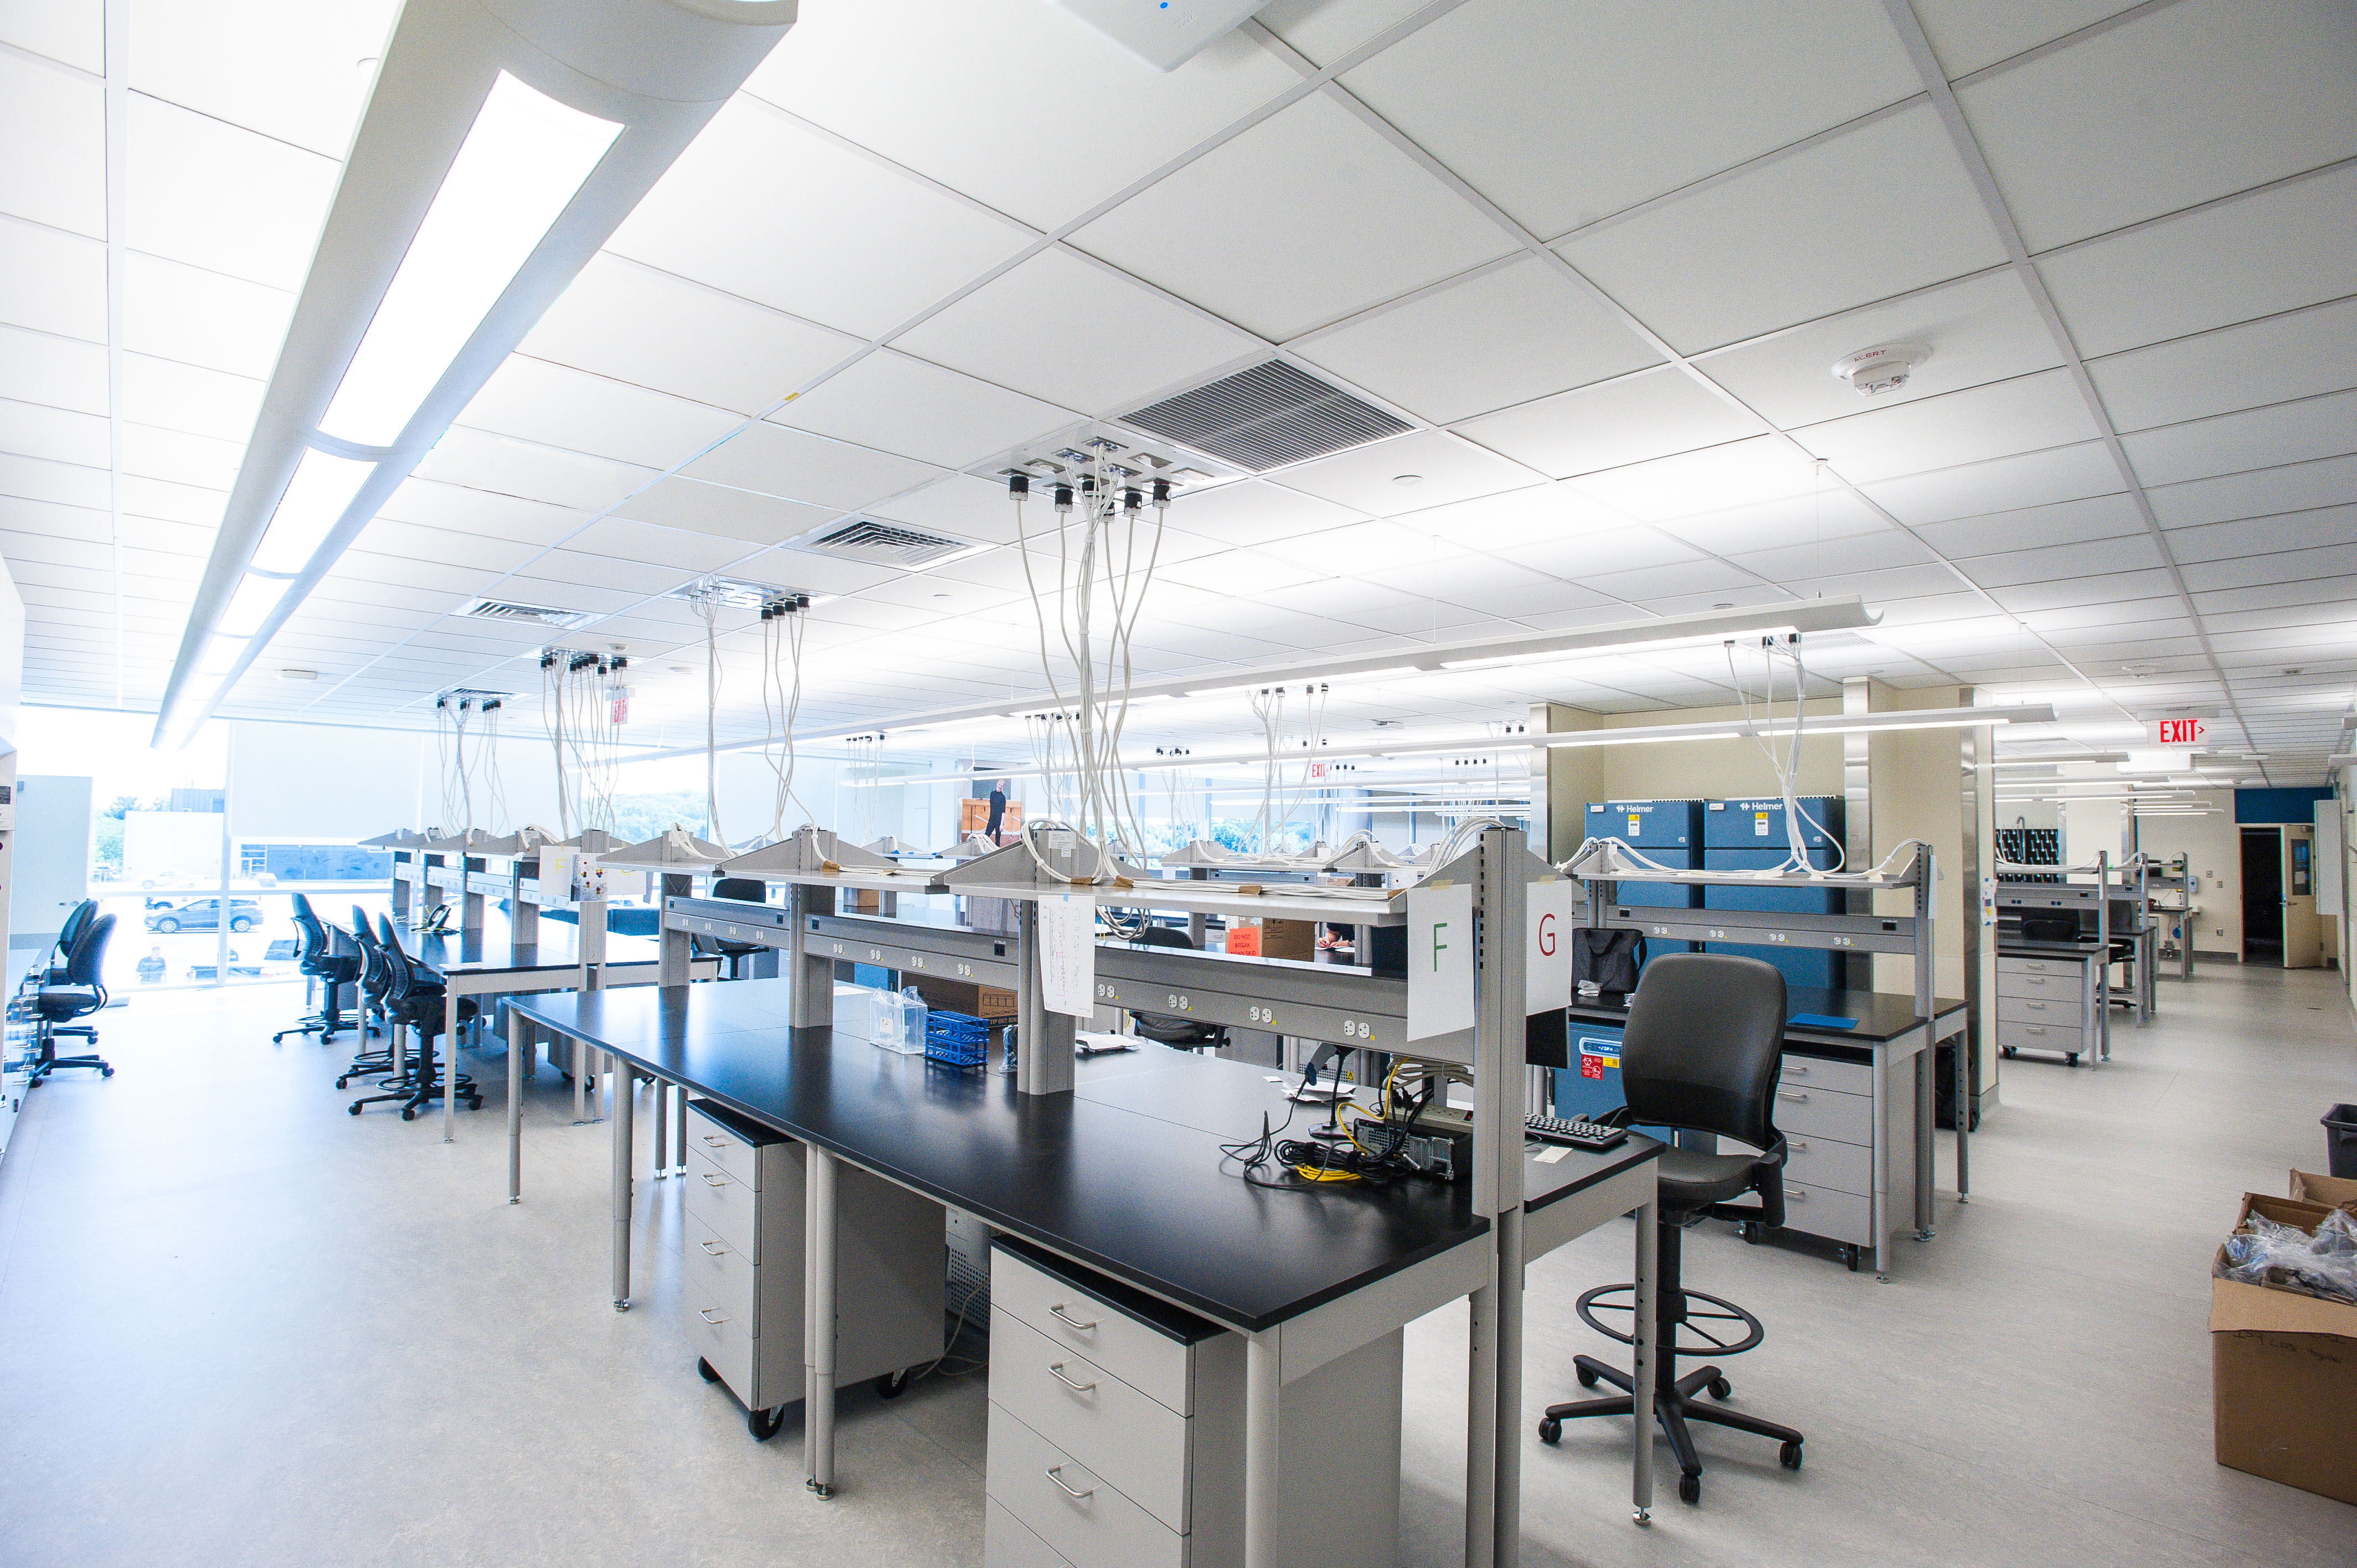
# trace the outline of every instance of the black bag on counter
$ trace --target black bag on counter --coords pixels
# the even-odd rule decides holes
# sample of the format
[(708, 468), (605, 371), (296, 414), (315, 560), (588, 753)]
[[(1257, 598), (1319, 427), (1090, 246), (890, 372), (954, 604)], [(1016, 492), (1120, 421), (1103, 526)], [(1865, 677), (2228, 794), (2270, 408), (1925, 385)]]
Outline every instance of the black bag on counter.
[(1639, 972), (1646, 958), (1646, 943), (1641, 934), (1632, 930), (1580, 928), (1574, 931), (1573, 978), (1575, 992), (1584, 984), (1592, 984), (1602, 993), (1624, 994), (1634, 992), (1639, 983)]

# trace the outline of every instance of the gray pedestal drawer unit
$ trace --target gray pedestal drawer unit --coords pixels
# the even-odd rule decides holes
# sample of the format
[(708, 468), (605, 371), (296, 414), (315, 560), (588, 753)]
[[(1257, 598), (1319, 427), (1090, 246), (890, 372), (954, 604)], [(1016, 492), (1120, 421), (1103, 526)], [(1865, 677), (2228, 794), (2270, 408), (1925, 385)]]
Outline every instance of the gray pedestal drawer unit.
[[(684, 1207), (682, 1326), (706, 1371), (748, 1407), (754, 1434), (766, 1437), (776, 1430), (776, 1412), (804, 1398), (805, 1147), (704, 1100), (689, 1102)], [(837, 1387), (901, 1372), (936, 1359), (943, 1351), (945, 1279), (942, 1207), (847, 1165), (839, 1167), (837, 1240), (839, 1301), (857, 1309), (837, 1316)]]
[[(1231, 1568), (1242, 1561), (1245, 1342), (1236, 1334), (1026, 1244), (999, 1238), (993, 1263), (985, 1563), (990, 1568)], [(1280, 1484), (1280, 1568), (1393, 1568), (1397, 1560), (1402, 1336), (1397, 1330), (1282, 1388), (1279, 1414), (1285, 1457)]]
[(1997, 961), (1997, 1041), (2005, 1057), (2024, 1050), (2061, 1054), (2074, 1066), (2083, 1055), (2092, 1064), (2102, 1057), (2104, 1015), (2100, 967), (2095, 955), (2059, 951), (2042, 954), (2001, 953)]

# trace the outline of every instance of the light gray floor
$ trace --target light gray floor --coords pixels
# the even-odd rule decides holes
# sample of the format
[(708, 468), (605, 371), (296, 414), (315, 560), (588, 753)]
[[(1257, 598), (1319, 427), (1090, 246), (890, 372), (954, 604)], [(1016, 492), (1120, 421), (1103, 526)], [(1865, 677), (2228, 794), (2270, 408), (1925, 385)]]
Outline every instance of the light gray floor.
[[(433, 1122), (347, 1116), (330, 1079), (345, 1050), (267, 1037), (298, 998), (276, 989), (139, 998), (102, 1020), (113, 1080), (74, 1073), (36, 1090), (0, 1181), (0, 1564), (267, 1564), (859, 1565), (979, 1562), (983, 1377), (931, 1380), (888, 1405), (864, 1389), (844, 1398), (841, 1498), (821, 1503), (802, 1489), (797, 1424), (756, 1445), (726, 1395), (701, 1382), (673, 1325), (677, 1188), (642, 1182), (640, 1307), (619, 1316), (607, 1304), (607, 1128), (569, 1126), (570, 1103), (548, 1077), (527, 1107), (527, 1203), (506, 1206), (496, 1097), (445, 1147)], [(1728, 1365), (1738, 1402), (1808, 1433), (1807, 1468), (1781, 1472), (1770, 1444), (1705, 1428), (1702, 1506), (1664, 1498), (1650, 1532), (1626, 1522), (1626, 1423), (1573, 1423), (1555, 1450), (1524, 1439), (1526, 1563), (2336, 1565), (2357, 1559), (2357, 1510), (2217, 1467), (2211, 1459), (2206, 1265), (2244, 1189), (2282, 1192), (2287, 1166), (2322, 1164), (2321, 1108), (2357, 1087), (2357, 1042), (2334, 975), (2215, 967), (2164, 989), (2158, 1022), (2117, 1029), (2115, 1061), (2097, 1073), (2025, 1060), (2004, 1065), (2004, 1107), (1975, 1142), (1976, 1197), (1956, 1208), (1943, 1137), (1938, 1240), (1904, 1249), (1886, 1284), (1797, 1249), (1744, 1246), (1721, 1226), (1689, 1235), (1688, 1282), (1752, 1306), (1770, 1325), (1765, 1347)], [(1464, 1317), (1452, 1311), (1409, 1330), (1403, 1563), (1458, 1562)], [(1612, 1226), (1532, 1269), (1528, 1411), (1576, 1395), (1570, 1356), (1608, 1349), (1569, 1315), (1580, 1289), (1627, 1274), (1628, 1229)]]

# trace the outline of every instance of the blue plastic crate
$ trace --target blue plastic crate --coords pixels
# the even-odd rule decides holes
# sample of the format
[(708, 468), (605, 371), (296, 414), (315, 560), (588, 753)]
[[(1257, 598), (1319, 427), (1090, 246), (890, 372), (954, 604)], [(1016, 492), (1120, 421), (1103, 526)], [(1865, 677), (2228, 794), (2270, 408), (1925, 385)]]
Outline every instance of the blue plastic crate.
[(990, 1025), (983, 1018), (935, 1009), (929, 1014), (926, 1026), (925, 1055), (928, 1060), (952, 1067), (971, 1068), (985, 1065)]

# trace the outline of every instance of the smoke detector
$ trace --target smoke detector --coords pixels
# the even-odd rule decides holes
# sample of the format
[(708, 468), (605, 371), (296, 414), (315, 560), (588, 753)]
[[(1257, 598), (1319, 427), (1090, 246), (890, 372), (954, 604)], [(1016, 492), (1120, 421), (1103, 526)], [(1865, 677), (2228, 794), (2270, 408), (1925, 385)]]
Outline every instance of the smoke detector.
[(1876, 345), (1842, 357), (1829, 369), (1832, 376), (1851, 385), (1861, 396), (1872, 397), (1893, 392), (1906, 384), (1915, 369), (1931, 358), (1932, 349), (1919, 342)]

